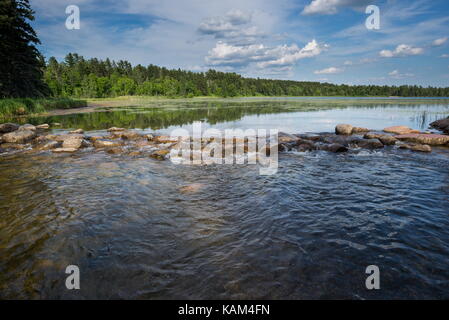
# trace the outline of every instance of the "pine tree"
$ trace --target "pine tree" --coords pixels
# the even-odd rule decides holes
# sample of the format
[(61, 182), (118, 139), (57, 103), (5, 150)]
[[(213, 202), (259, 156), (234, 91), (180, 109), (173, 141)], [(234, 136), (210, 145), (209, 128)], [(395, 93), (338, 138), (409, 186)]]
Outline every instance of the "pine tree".
[(44, 60), (35, 46), (41, 43), (29, 22), (34, 20), (34, 13), (29, 4), (29, 0), (0, 0), (0, 97), (30, 97), (43, 96), (48, 94), (48, 88), (43, 80), (43, 76)]

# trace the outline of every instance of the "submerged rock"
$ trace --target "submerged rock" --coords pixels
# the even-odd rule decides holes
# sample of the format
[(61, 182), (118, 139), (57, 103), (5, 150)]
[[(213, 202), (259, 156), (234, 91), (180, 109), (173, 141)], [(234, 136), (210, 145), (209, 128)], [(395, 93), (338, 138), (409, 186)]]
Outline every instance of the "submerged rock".
[(378, 139), (362, 139), (358, 144), (357, 143), (358, 147), (369, 149), (379, 149), (384, 147), (384, 144)]
[(19, 129), (19, 125), (12, 123), (3, 123), (5, 124), (0, 124), (0, 133), (9, 133), (15, 131)]
[(194, 183), (192, 184), (180, 187), (179, 190), (180, 192), (185, 194), (188, 193), (195, 193), (199, 191), (205, 187), (205, 185), (200, 183)]
[(426, 152), (428, 153), (432, 151), (432, 149), (429, 145), (415, 144), (403, 144), (398, 147), (401, 149), (408, 149), (413, 151), (422, 152)]
[(393, 127), (388, 127), (383, 129), (384, 132), (396, 134), (400, 135), (404, 134), (415, 133), (421, 133), (419, 132), (421, 131), (412, 129), (406, 126), (391, 126)]
[(403, 141), (413, 142), (421, 144), (436, 145), (442, 145), (449, 144), (449, 136), (447, 135), (431, 134), (421, 134), (411, 133), (413, 134), (408, 134), (400, 135), (396, 136), (397, 139)]
[(3, 135), (2, 138), (3, 141), (9, 143), (17, 143), (21, 144), (25, 143), (29, 141), (37, 136), (35, 132), (30, 130), (24, 130), (17, 130)]
[(119, 154), (123, 153), (123, 149), (119, 147), (114, 147), (109, 149), (108, 148), (107, 153), (112, 154)]
[(319, 146), (319, 149), (322, 150), (336, 153), (347, 152), (348, 150), (349, 149), (345, 146), (340, 144), (335, 144), (337, 143), (334, 144), (323, 145)]
[(120, 137), (123, 139), (133, 140), (141, 138), (141, 135), (136, 132), (132, 131), (125, 131), (120, 134)]
[(154, 152), (150, 154), (150, 157), (160, 160), (164, 160), (166, 157), (170, 152), (169, 150), (165, 149), (164, 150), (160, 150), (154, 151)]
[(382, 135), (376, 139), (380, 140), (384, 145), (395, 145), (398, 140), (394, 137), (389, 135)]
[(430, 127), (431, 127), (440, 131), (442, 131), (447, 134), (449, 134), (449, 118), (445, 119), (443, 119), (435, 121), (431, 123), (430, 122)]
[(353, 126), (348, 124), (338, 124), (335, 129), (335, 133), (338, 135), (350, 135), (352, 134)]
[(75, 148), (56, 148), (52, 150), (55, 153), (72, 153), (77, 151), (79, 149)]
[(37, 150), (49, 150), (53, 149), (58, 148), (61, 146), (61, 143), (56, 141), (50, 141), (48, 142), (43, 144), (36, 147)]
[(121, 145), (121, 143), (115, 141), (103, 140), (98, 139), (93, 142), (94, 147), (97, 148), (104, 148), (117, 147)]
[(5, 149), (6, 150), (10, 149), (17, 150), (21, 150), (26, 148), (26, 146), (22, 144), (10, 143), (2, 143), (0, 146), (1, 149)]

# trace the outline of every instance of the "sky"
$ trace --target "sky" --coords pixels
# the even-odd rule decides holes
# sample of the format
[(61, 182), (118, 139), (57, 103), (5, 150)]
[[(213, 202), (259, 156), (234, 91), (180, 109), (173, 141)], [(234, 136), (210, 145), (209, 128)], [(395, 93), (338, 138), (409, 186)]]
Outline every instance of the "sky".
[[(363, 84), (390, 85), (414, 84), (425, 86), (449, 87), (449, 1), (445, 0), (269, 0), (47, 0), (29, 0), (37, 18), (32, 24), (42, 42), (39, 48), (46, 58), (53, 56), (61, 61), (68, 52), (75, 52), (87, 58), (107, 58), (128, 60), (133, 64), (154, 65), (197, 71), (216, 70), (234, 72), (250, 77), (341, 83), (352, 85)], [(74, 4), (80, 9), (80, 29), (66, 29), (66, 7)], [(372, 15), (365, 10), (371, 5), (378, 6), (380, 20), (379, 29), (368, 29), (365, 22)]]

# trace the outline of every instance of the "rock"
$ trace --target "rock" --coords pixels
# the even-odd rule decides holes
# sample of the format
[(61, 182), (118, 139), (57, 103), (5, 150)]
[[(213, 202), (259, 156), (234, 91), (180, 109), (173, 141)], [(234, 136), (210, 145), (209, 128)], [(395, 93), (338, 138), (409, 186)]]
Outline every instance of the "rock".
[(101, 140), (99, 139), (94, 141), (93, 144), (95, 148), (106, 148), (117, 147), (121, 145), (120, 143), (115, 141)]
[(432, 150), (430, 146), (429, 145), (417, 144), (403, 144), (398, 147), (401, 149), (408, 149), (413, 151), (422, 152), (431, 152)]
[(100, 139), (104, 139), (106, 137), (100, 136), (91, 136), (87, 137), (87, 139), (93, 142)]
[(142, 153), (139, 151), (133, 151), (131, 152), (127, 155), (132, 156), (134, 157), (135, 156), (140, 156)]
[(205, 187), (205, 185), (200, 183), (194, 183), (192, 184), (180, 187), (179, 190), (180, 192), (185, 194), (188, 193), (195, 193), (199, 191)]
[(0, 145), (0, 148), (7, 150), (8, 149), (21, 150), (26, 148), (26, 146), (22, 144), (10, 143), (4, 143)]
[(58, 153), (72, 153), (77, 151), (79, 149), (75, 148), (56, 148), (52, 150), (53, 152)]
[(71, 139), (66, 139), (63, 141), (62, 148), (72, 148), (79, 149), (82, 145), (83, 139), (77, 138), (73, 138)]
[(27, 142), (36, 137), (36, 133), (34, 131), (28, 130), (17, 130), (3, 135), (2, 138), (3, 141), (9, 143), (18, 143), (22, 144)]
[(58, 148), (60, 147), (61, 143), (56, 141), (50, 141), (46, 143), (45, 143), (42, 145), (37, 146), (37, 148), (35, 149), (42, 150), (48, 150)]
[(154, 138), (153, 134), (149, 134), (145, 135), (145, 139), (146, 137), (148, 141), (152, 141)]
[(112, 127), (106, 130), (109, 132), (114, 132), (125, 131), (125, 130), (124, 128)]
[(0, 124), (0, 133), (9, 133), (15, 131), (19, 129), (19, 125), (12, 123), (3, 123), (5, 124)]
[(114, 147), (109, 149), (108, 148), (107, 153), (112, 154), (119, 154), (123, 152), (123, 149), (119, 147)]
[(150, 157), (160, 160), (164, 160), (165, 158), (170, 152), (169, 150), (163, 149), (165, 150), (160, 150), (154, 151), (151, 155), (150, 153)]
[(377, 139), (384, 135), (384, 134), (370, 132), (366, 133), (363, 137), (365, 139)]
[(278, 137), (278, 142), (281, 143), (286, 143), (295, 142), (301, 139), (293, 135), (281, 132), (279, 132)]
[(384, 144), (380, 141), (377, 139), (363, 139), (358, 142), (357, 146), (361, 148), (370, 149), (376, 149), (383, 148), (384, 146)]
[(348, 150), (348, 148), (346, 146), (339, 144), (334, 143), (334, 144), (323, 145), (319, 146), (319, 149), (322, 150), (337, 153), (343, 152), (347, 152)]
[(178, 142), (178, 137), (162, 136), (156, 136), (154, 139), (155, 142), (158, 143), (174, 143)]
[(351, 125), (347, 124), (338, 124), (335, 129), (335, 133), (338, 135), (351, 135), (353, 127)]
[(18, 130), (25, 130), (36, 131), (36, 127), (33, 125), (29, 124), (25, 124), (25, 125), (20, 126)]
[(50, 125), (49, 127), (49, 124), (40, 124), (42, 125), (37, 125), (36, 128), (39, 129), (49, 129)]
[(84, 135), (80, 134), (65, 134), (61, 135), (47, 135), (48, 139), (57, 141), (64, 142), (65, 140), (76, 139), (84, 139)]
[(381, 135), (381, 136), (377, 138), (377, 139), (381, 141), (383, 145), (395, 145), (398, 140), (394, 137), (389, 135)]
[(443, 119), (435, 121), (431, 123), (430, 122), (430, 127), (431, 127), (444, 132), (444, 133), (449, 134), (449, 118), (445, 119)]
[(431, 134), (424, 134), (410, 133), (412, 134), (407, 134), (395, 136), (398, 140), (417, 143), (421, 144), (436, 145), (440, 145), (449, 144), (449, 136), (447, 135)]
[(364, 133), (370, 131), (369, 129), (361, 127), (353, 127), (352, 130), (352, 134)]
[(391, 126), (393, 127), (388, 127), (383, 130), (384, 132), (396, 134), (400, 135), (404, 134), (415, 133), (420, 133), (420, 131), (418, 130), (414, 130), (406, 126)]
[(82, 129), (75, 129), (77, 130), (70, 131), (69, 134), (84, 134), (84, 130)]
[(141, 138), (141, 137), (137, 132), (131, 131), (125, 131), (120, 134), (120, 137), (123, 139), (133, 140)]

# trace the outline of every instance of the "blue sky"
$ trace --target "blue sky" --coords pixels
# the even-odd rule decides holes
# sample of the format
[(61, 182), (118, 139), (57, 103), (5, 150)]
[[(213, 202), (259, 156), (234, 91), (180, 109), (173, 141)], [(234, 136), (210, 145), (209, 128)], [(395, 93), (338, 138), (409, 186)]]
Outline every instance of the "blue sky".
[[(116, 60), (125, 59), (135, 64), (154, 64), (167, 67), (203, 71), (211, 68), (224, 71), (235, 71), (245, 76), (352, 84), (385, 84), (389, 85), (412, 84), (427, 86), (449, 86), (449, 0), (381, 0), (377, 1), (361, 0), (195, 0), (30, 0), (31, 5), (36, 12), (36, 19), (33, 24), (42, 42), (40, 50), (48, 59), (51, 55), (61, 60), (68, 52), (76, 52), (86, 57), (110, 58)], [(66, 30), (65, 23), (67, 16), (65, 10), (68, 5), (76, 5), (80, 8), (81, 28), (77, 30)], [(368, 30), (365, 26), (365, 21), (369, 15), (364, 12), (368, 5), (377, 5), (380, 10), (380, 30)]]

